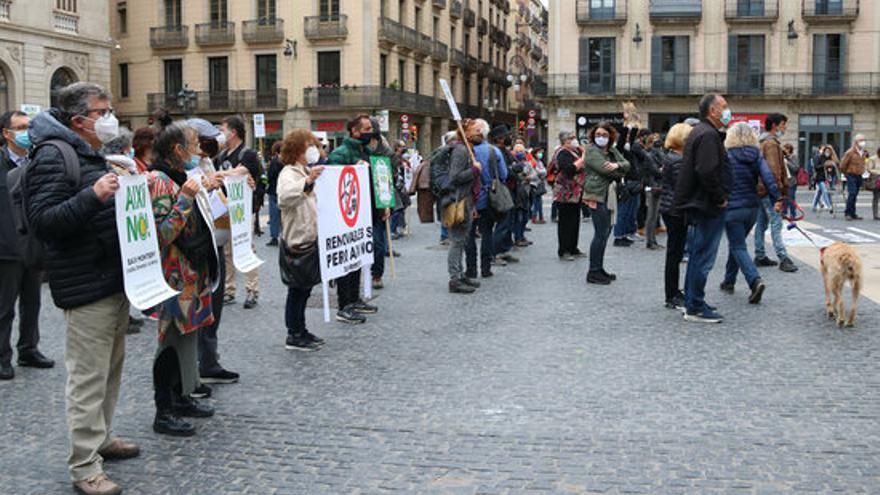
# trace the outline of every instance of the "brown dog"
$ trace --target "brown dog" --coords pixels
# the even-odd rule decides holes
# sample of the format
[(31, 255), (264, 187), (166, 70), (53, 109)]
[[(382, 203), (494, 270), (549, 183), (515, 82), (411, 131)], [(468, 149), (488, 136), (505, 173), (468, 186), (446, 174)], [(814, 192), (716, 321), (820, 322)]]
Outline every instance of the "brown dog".
[[(861, 287), (862, 275), (862, 262), (854, 248), (848, 244), (841, 242), (836, 242), (820, 250), (820, 260), (821, 270), (824, 282), (826, 298), (825, 306), (829, 318), (834, 318), (836, 313), (838, 326), (852, 327), (855, 323), (857, 304)], [(852, 298), (850, 311), (848, 316), (845, 320), (845, 310), (842, 291), (847, 280), (851, 283), (852, 291)], [(835, 299), (832, 304), (832, 294)]]

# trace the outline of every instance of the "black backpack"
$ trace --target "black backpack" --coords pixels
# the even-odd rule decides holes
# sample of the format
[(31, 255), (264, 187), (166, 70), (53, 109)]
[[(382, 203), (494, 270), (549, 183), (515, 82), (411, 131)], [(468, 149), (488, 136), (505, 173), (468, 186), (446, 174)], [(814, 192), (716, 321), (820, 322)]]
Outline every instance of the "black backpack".
[(446, 145), (438, 148), (433, 151), (430, 158), (430, 179), (431, 189), (434, 195), (438, 199), (447, 194), (451, 189), (449, 172), (450, 170), (451, 156), (454, 149), (453, 145)]
[(44, 255), (45, 251), (42, 241), (37, 238), (29, 223), (27, 209), (29, 202), (27, 179), (29, 170), (33, 165), (33, 160), (39, 150), (46, 146), (54, 146), (61, 152), (65, 169), (65, 179), (75, 191), (79, 189), (81, 182), (81, 172), (79, 160), (76, 152), (70, 144), (62, 140), (55, 139), (41, 143), (32, 149), (29, 155), (31, 162), (24, 166), (9, 171), (7, 175), (7, 186), (10, 194), (12, 215), (14, 219), (19, 237), (19, 244), (22, 260), (28, 268), (37, 269), (42, 269), (44, 265)]

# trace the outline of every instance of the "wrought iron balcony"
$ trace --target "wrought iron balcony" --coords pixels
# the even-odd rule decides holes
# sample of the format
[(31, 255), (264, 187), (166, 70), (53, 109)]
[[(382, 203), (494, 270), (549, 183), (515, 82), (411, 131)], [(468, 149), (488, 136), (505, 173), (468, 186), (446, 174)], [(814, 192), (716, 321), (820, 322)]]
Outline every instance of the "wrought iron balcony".
[(470, 55), (466, 55), (465, 61), (465, 65), (462, 67), (464, 71), (471, 72), (477, 72), (481, 64), (478, 59)]
[(283, 19), (277, 18), (264, 18), (253, 20), (243, 21), (242, 26), (242, 37), (245, 42), (254, 44), (265, 43), (280, 43), (285, 39), (284, 30), (284, 23)]
[(771, 73), (753, 72), (745, 73), (720, 73), (660, 73), (618, 74), (608, 73), (552, 74), (546, 77), (547, 89), (542, 96), (555, 97), (601, 97), (664, 96), (696, 96), (711, 92), (719, 92), (727, 95), (780, 98), (826, 97), (880, 97), (880, 73)]
[(860, 0), (802, 0), (802, 16), (805, 22), (813, 24), (831, 23), (849, 23), (853, 22), (858, 18), (860, 11)]
[(150, 44), (153, 49), (179, 49), (186, 48), (189, 42), (188, 33), (188, 26), (177, 25), (173, 26), (151, 27), (150, 32)]
[(448, 48), (446, 44), (439, 41), (433, 41), (432, 46), (432, 50), (431, 55), (434, 60), (441, 63), (449, 61), (449, 52)]
[(600, 25), (624, 25), (627, 21), (627, 4), (626, 0), (615, 0), (612, 7), (594, 7), (594, 0), (577, 0), (576, 9), (576, 19), (578, 24), (587, 26), (591, 25), (595, 26)]
[(345, 86), (339, 87), (304, 88), (303, 93), (303, 107), (307, 109), (330, 108), (343, 108), (368, 110), (383, 109), (408, 113), (446, 117), (450, 116), (445, 100), (439, 100), (431, 96), (375, 86)]
[(433, 0), (432, 5), (436, 8), (441, 9), (445, 9), (447, 5), (447, 1), (445, 0)]
[(469, 8), (465, 8), (463, 17), (464, 21), (464, 26), (469, 28), (473, 28), (476, 24), (476, 15), (475, 11)]
[(462, 17), (463, 7), (461, 0), (451, 0), (450, 9), (450, 16), (454, 19), (458, 19)]
[(650, 0), (649, 17), (651, 22), (660, 23), (699, 23), (702, 16), (702, 0)]
[(404, 33), (404, 29), (402, 25), (395, 21), (387, 17), (382, 17), (379, 21), (379, 41), (388, 45), (401, 45), (405, 42)]
[(433, 39), (429, 36), (423, 33), (413, 30), (416, 34), (415, 38), (416, 42), (413, 50), (416, 56), (423, 58), (430, 56), (433, 52)]
[(198, 24), (197, 23), (195, 33), (196, 44), (203, 46), (213, 46), (234, 44), (235, 40), (235, 22), (211, 22)]
[(478, 21), (478, 35), (483, 36), (484, 36), (489, 33), (488, 32), (489, 28), (488, 20), (484, 18), (480, 17)]
[(322, 16), (310, 16), (304, 18), (304, 30), (306, 39), (313, 41), (334, 40), (339, 40), (347, 38), (348, 34), (347, 19), (347, 15)]
[(184, 109), (176, 94), (152, 93), (147, 94), (147, 112), (151, 113), (163, 108), (174, 114), (179, 114), (187, 110), (192, 113), (206, 113), (251, 112), (255, 110), (278, 111), (287, 110), (287, 89), (278, 89), (273, 91), (241, 90), (209, 91), (195, 91), (195, 100), (191, 102), (188, 109)]
[(779, 19), (779, 0), (725, 0), (725, 17), (728, 23), (772, 23)]

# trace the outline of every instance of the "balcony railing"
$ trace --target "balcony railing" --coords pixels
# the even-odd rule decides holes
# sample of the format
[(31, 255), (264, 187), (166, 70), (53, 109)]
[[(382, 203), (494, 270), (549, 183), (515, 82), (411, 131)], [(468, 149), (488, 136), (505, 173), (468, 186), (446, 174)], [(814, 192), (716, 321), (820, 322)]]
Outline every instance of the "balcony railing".
[(431, 55), (434, 60), (441, 63), (449, 61), (449, 54), (448, 47), (446, 44), (439, 41), (433, 41), (432, 46), (432, 50)]
[(433, 52), (434, 46), (433, 39), (429, 36), (423, 33), (413, 30), (416, 35), (416, 43), (414, 47), (414, 51), (417, 56), (425, 57), (430, 56)]
[(470, 55), (466, 55), (464, 68), (462, 69), (468, 72), (477, 72), (481, 65), (480, 61), (476, 58)]
[[(282, 111), (287, 109), (287, 89), (280, 89), (273, 91), (239, 90), (211, 91), (195, 91), (195, 100), (191, 102), (188, 110), (192, 113), (202, 112), (206, 113), (215, 112), (221, 113), (236, 112), (250, 112), (255, 110)], [(172, 113), (180, 113), (184, 111), (176, 94), (168, 95), (164, 93), (148, 93), (147, 98), (147, 112), (151, 114), (162, 107)]]
[(234, 44), (235, 40), (235, 22), (212, 22), (210, 23), (196, 24), (196, 43), (201, 46), (213, 46), (230, 44)]
[(436, 8), (441, 9), (445, 9), (447, 5), (447, 1), (445, 0), (433, 0), (432, 5)]
[(779, 0), (725, 0), (725, 17), (729, 23), (758, 22), (775, 22), (779, 16)]
[(462, 17), (463, 7), (461, 0), (451, 0), (450, 9), (450, 16), (455, 19), (458, 19)]
[(469, 8), (465, 8), (463, 17), (464, 21), (464, 26), (469, 28), (473, 28), (476, 24), (476, 15), (475, 11)]
[(394, 45), (399, 44), (403, 44), (404, 42), (403, 26), (397, 22), (387, 17), (383, 17), (379, 19), (379, 40), (388, 44)]
[(153, 49), (174, 49), (186, 48), (189, 42), (188, 33), (188, 26), (173, 26), (151, 27), (150, 32), (150, 44)]
[[(78, 31), (78, 16), (56, 11), (53, 16), (55, 30), (61, 32), (71, 34), (76, 34)], [(9, 7), (7, 3), (6, 9), (7, 13), (6, 17), (8, 18), (8, 13)]]
[(314, 41), (327, 40), (338, 40), (347, 38), (348, 34), (347, 19), (347, 15), (324, 16), (310, 16), (304, 18), (304, 30), (306, 39)]
[(652, 22), (677, 22), (698, 23), (702, 16), (702, 0), (650, 0), (649, 17)]
[(350, 87), (316, 88), (303, 88), (303, 107), (308, 109), (334, 107), (339, 108), (351, 108), (368, 110), (375, 109), (387, 109), (401, 112), (433, 115), (443, 117), (450, 117), (449, 111), (445, 101), (430, 96), (376, 86), (354, 86)]
[(615, 0), (612, 7), (594, 7), (595, 2), (592, 0), (577, 0), (576, 9), (576, 19), (578, 24), (583, 25), (621, 25), (626, 23), (627, 19), (627, 4), (626, 0)]
[(484, 18), (481, 17), (478, 21), (478, 35), (483, 36), (484, 36), (489, 33), (488, 32), (489, 28), (488, 20)]
[(696, 96), (711, 92), (737, 96), (758, 96), (796, 98), (808, 96), (880, 96), (880, 73), (749, 73), (743, 74), (735, 73), (716, 73), (614, 74), (610, 73), (592, 74), (552, 74), (547, 76), (546, 96), (552, 97), (661, 96)]
[(452, 48), (454, 49), (450, 49), (449, 62), (450, 66), (455, 67), (463, 68), (466, 64), (466, 57), (464, 53), (460, 50)]
[(242, 26), (242, 37), (246, 43), (280, 43), (285, 39), (284, 30), (284, 23), (283, 19), (277, 18), (265, 18), (261, 19), (243, 21)]
[(851, 22), (858, 18), (860, 11), (860, 0), (802, 0), (802, 15), (805, 21), (810, 23), (837, 22)]

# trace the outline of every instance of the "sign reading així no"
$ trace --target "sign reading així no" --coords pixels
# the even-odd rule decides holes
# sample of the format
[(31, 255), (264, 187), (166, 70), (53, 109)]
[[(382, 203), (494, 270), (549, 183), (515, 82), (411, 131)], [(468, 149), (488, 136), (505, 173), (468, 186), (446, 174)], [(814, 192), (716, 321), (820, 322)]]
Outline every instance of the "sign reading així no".
[(258, 268), (264, 262), (256, 256), (253, 250), (252, 231), (252, 224), (253, 192), (248, 185), (246, 177), (238, 176), (227, 176), (224, 181), (227, 192), (228, 207), (230, 219), (230, 229), (233, 257), (233, 264), (238, 271), (246, 273)]

